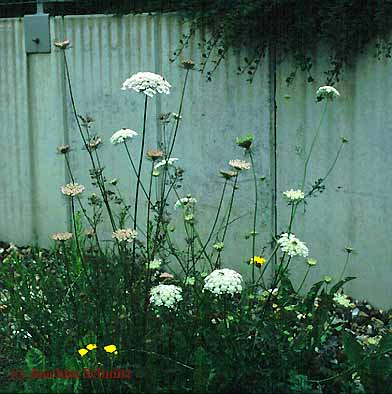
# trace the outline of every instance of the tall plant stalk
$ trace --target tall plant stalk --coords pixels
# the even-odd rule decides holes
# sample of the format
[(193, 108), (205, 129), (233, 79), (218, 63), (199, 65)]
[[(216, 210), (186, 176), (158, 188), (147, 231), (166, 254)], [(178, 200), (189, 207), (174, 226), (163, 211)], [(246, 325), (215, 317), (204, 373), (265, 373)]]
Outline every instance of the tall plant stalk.
[[(146, 128), (147, 112), (148, 98), (149, 97), (145, 96), (144, 110), (143, 121), (142, 140), (140, 154), (138, 169), (137, 174), (137, 182), (135, 195), (135, 199), (134, 218), (133, 229), (136, 230), (137, 226), (138, 205), (139, 201), (138, 202), (139, 196), (139, 190), (141, 183), (140, 178), (142, 169), (142, 165), (144, 157), (143, 158), (144, 153), (145, 141)], [(133, 261), (134, 265), (136, 261), (136, 244), (134, 241), (132, 251)]]
[[(256, 237), (256, 225), (257, 221), (258, 205), (258, 195), (257, 180), (256, 173), (252, 151), (253, 150), (249, 149), (249, 154), (252, 166), (252, 170), (254, 183), (255, 198), (254, 207), (253, 224), (252, 239), (252, 257), (253, 259), (255, 255)], [(255, 279), (255, 263), (253, 263), (252, 266), (252, 283), (254, 283)]]
[(116, 225), (114, 219), (108, 199), (107, 194), (104, 183), (100, 181), (98, 174), (99, 174), (99, 170), (98, 170), (93, 156), (89, 145), (84, 135), (77, 112), (76, 107), (72, 86), (69, 70), (66, 54), (64, 49), (63, 52), (63, 56), (65, 67), (67, 83), (69, 91), (73, 113), (75, 119), (77, 124), (80, 135), (83, 141), (85, 147), (89, 155), (93, 170), (96, 175), (97, 183), (107, 210), (113, 231), (117, 230), (116, 229)]

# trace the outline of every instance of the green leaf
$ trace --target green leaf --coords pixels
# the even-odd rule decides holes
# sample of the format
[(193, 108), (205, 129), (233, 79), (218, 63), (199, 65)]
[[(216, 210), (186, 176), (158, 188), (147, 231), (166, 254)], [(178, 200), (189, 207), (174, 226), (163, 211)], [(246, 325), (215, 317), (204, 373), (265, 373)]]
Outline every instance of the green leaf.
[(384, 353), (392, 351), (392, 334), (388, 333), (382, 337), (379, 343), (379, 348), (380, 352)]
[(319, 281), (314, 284), (309, 291), (306, 296), (307, 299), (312, 301), (313, 302), (315, 297), (316, 297), (321, 287), (324, 283), (324, 281)]
[(45, 360), (45, 355), (39, 350), (35, 348), (31, 348), (28, 352), (25, 359), (27, 366), (29, 370), (36, 369), (44, 370)]
[(344, 333), (343, 334), (343, 344), (345, 353), (347, 356), (350, 363), (354, 365), (358, 365), (363, 361), (364, 357), (364, 352), (361, 345), (357, 342), (353, 335), (346, 332)]
[(329, 294), (332, 295), (333, 295), (346, 283), (355, 279), (357, 278), (355, 277), (346, 277), (338, 282), (333, 286), (332, 287)]
[(195, 353), (195, 367), (194, 372), (195, 392), (206, 392), (210, 373), (208, 365), (208, 358), (207, 353), (203, 347), (199, 346)]

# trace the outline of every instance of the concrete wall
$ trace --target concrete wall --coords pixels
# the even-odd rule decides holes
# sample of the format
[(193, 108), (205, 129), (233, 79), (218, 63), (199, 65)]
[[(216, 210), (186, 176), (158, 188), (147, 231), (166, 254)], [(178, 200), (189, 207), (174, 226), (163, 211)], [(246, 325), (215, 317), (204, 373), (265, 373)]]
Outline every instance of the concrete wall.
[[(231, 158), (243, 158), (243, 153), (235, 144), (235, 137), (251, 132), (256, 136), (255, 159), (258, 176), (266, 177), (259, 189), (260, 201), (257, 252), (267, 246), (277, 222), (277, 232), (284, 231), (289, 212), (280, 192), (300, 185), (305, 158), (323, 105), (315, 102), (315, 92), (321, 83), (326, 62), (321, 53), (315, 66), (315, 82), (308, 84), (304, 75), (299, 75), (290, 87), (284, 81), (291, 70), (291, 61), (276, 66), (267, 57), (251, 85), (235, 73), (242, 55), (230, 54), (217, 70), (211, 83), (195, 71), (191, 73), (185, 99), (183, 119), (173, 156), (180, 158), (179, 165), (186, 171), (182, 195), (192, 192), (199, 202), (201, 235), (205, 237), (211, 224), (223, 183), (219, 173)], [(360, 278), (346, 289), (355, 296), (368, 299), (383, 307), (391, 306), (392, 248), (389, 238), (392, 233), (389, 170), (392, 164), (391, 151), (389, 98), (392, 84), (388, 63), (374, 60), (370, 52), (358, 60), (355, 68), (346, 73), (337, 87), (343, 96), (329, 107), (307, 176), (307, 187), (326, 173), (339, 146), (341, 135), (349, 140), (334, 171), (327, 182), (325, 192), (308, 203), (305, 214), (302, 208), (292, 230), (307, 243), (312, 255), (320, 261), (310, 276), (314, 281), (327, 274), (338, 278), (345, 257), (344, 246), (352, 246), (356, 251), (347, 272)], [(0, 116), (1, 141), (0, 179), (2, 183), (0, 239), (21, 244), (33, 242), (48, 244), (51, 233), (65, 230), (70, 224), (69, 208), (58, 188), (68, 180), (63, 160), (56, 152), (57, 145), (68, 141), (72, 146), (71, 161), (78, 182), (89, 185), (87, 153), (83, 150), (71, 110), (69, 95), (66, 89), (61, 53), (54, 48), (50, 54), (25, 55), (22, 19), (2, 19), (0, 23)], [(67, 53), (78, 112), (82, 114), (88, 113), (95, 119), (94, 130), (106, 141), (101, 150), (107, 178), (118, 177), (125, 196), (133, 192), (135, 181), (130, 175), (128, 162), (121, 148), (110, 146), (109, 137), (122, 126), (141, 131), (143, 98), (135, 93), (120, 91), (121, 84), (130, 75), (139, 71), (152, 71), (163, 75), (173, 86), (170, 96), (156, 97), (149, 102), (147, 147), (156, 147), (162, 137), (162, 127), (158, 119), (161, 112), (177, 111), (184, 72), (179, 65), (168, 60), (186, 29), (175, 15), (136, 15), (132, 16), (82, 16), (51, 19), (51, 40), (70, 38), (73, 47)], [(249, 269), (243, 261), (251, 255), (251, 241), (244, 236), (251, 230), (251, 212), (254, 199), (251, 172), (241, 175), (233, 218), (239, 218), (232, 226), (224, 257), (224, 263), (245, 272)], [(184, 52), (184, 58), (201, 59), (196, 40)], [(298, 281), (305, 265), (299, 260), (292, 267), (293, 277)], [(137, 161), (140, 141), (135, 140), (131, 150)], [(277, 186), (277, 216), (275, 216), (275, 181)]]

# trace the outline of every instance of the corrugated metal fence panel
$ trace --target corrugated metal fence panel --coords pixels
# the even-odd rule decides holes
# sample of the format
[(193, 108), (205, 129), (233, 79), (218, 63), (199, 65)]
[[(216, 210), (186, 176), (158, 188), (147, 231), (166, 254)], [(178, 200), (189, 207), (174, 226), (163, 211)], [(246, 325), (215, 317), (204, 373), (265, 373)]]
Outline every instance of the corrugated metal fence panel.
[[(133, 92), (120, 91), (120, 86), (127, 77), (139, 71), (150, 71), (163, 74), (173, 86), (170, 96), (157, 96), (149, 100), (149, 111), (146, 148), (157, 147), (162, 132), (159, 117), (162, 112), (177, 112), (185, 72), (178, 64), (169, 64), (169, 58), (178, 45), (181, 35), (186, 29), (175, 15), (156, 16), (138, 15), (119, 17), (98, 16), (65, 18), (65, 35), (73, 42), (73, 49), (67, 52), (79, 113), (87, 112), (96, 120), (97, 132), (106, 140), (101, 152), (107, 177), (119, 177), (124, 195), (134, 191), (135, 178), (130, 176), (129, 165), (122, 147), (112, 147), (108, 141), (112, 133), (122, 127), (129, 127), (141, 133), (143, 110), (143, 97)], [(236, 136), (249, 132), (257, 134), (258, 172), (269, 179), (269, 151), (270, 115), (268, 106), (269, 82), (267, 75), (260, 73), (253, 85), (248, 85), (242, 77), (232, 77), (238, 64), (238, 57), (228, 57), (222, 69), (218, 71), (212, 83), (207, 83), (204, 76), (195, 71), (191, 72), (184, 103), (184, 111), (175, 151), (172, 156), (180, 158), (179, 164), (186, 172), (184, 186), (179, 192), (182, 196), (192, 191), (199, 201), (201, 234), (206, 237), (211, 226), (214, 211), (217, 207), (223, 182), (219, 175), (219, 169), (226, 168), (229, 160), (236, 157), (242, 158), (242, 151), (234, 145)], [(233, 213), (233, 218), (242, 217), (232, 225), (233, 236), (227, 244), (227, 256), (231, 256), (229, 264), (247, 270), (241, 259), (250, 256), (250, 241), (245, 241), (245, 234), (251, 230), (249, 213), (253, 200), (251, 173), (244, 175), (238, 200)], [(86, 184), (89, 165), (86, 154), (75, 148), (72, 161), (78, 180)], [(271, 194), (266, 186), (263, 191), (262, 216), (263, 229), (267, 229), (269, 237), (271, 229)], [(80, 147), (80, 141), (72, 114), (68, 110), (69, 138), (73, 146)], [(139, 155), (140, 138), (132, 141), (132, 155), (137, 162)], [(196, 44), (187, 51), (188, 58), (194, 57), (196, 53)], [(266, 237), (260, 237), (259, 245), (265, 245)], [(144, 166), (146, 177), (150, 168), (149, 164)], [(257, 100), (260, 96), (267, 97), (262, 103)], [(183, 231), (178, 230), (180, 239), (184, 237)], [(243, 248), (249, 248), (248, 254)]]
[[(131, 176), (130, 166), (122, 146), (114, 147), (108, 141), (113, 132), (125, 126), (142, 132), (144, 96), (120, 89), (123, 81), (137, 71), (151, 71), (163, 74), (174, 86), (169, 96), (149, 98), (146, 149), (157, 147), (162, 135), (162, 126), (158, 119), (161, 112), (177, 112), (184, 73), (178, 64), (169, 64), (169, 57), (177, 47), (182, 33), (186, 29), (175, 15), (130, 15), (126, 16), (83, 16), (51, 18), (52, 41), (69, 38), (73, 47), (66, 51), (78, 114), (87, 113), (96, 120), (91, 131), (103, 137), (104, 145), (100, 151), (107, 178), (119, 177), (121, 190), (127, 198), (134, 194), (135, 177)], [(68, 141), (72, 147), (71, 164), (76, 180), (86, 186), (90, 184), (88, 171), (91, 166), (87, 154), (83, 149), (76, 123), (72, 113), (70, 98), (65, 82), (62, 53), (53, 47), (52, 53), (26, 56), (23, 47), (23, 23), (18, 20), (11, 22), (1, 20), (1, 27), (14, 22), (11, 36), (18, 40), (20, 47), (16, 53), (12, 42), (2, 46), (2, 51), (9, 51), (14, 59), (24, 65), (19, 81), (9, 80), (4, 90), (8, 95), (16, 89), (24, 106), (16, 109), (25, 120), (17, 130), (27, 138), (32, 137), (25, 144), (15, 142), (4, 165), (1, 177), (14, 185), (6, 188), (7, 192), (19, 193), (22, 185), (31, 185), (32, 191), (22, 194), (25, 213), (15, 214), (15, 202), (8, 193), (0, 200), (6, 207), (0, 230), (0, 238), (23, 243), (36, 239), (42, 244), (47, 244), (51, 232), (65, 230), (69, 225), (69, 208), (59, 189), (67, 180), (63, 158), (56, 153), (56, 146)], [(228, 167), (227, 162), (233, 158), (243, 158), (243, 153), (235, 144), (235, 137), (251, 132), (257, 134), (256, 157), (258, 176), (267, 176), (267, 183), (260, 189), (262, 225), (265, 236), (258, 237), (259, 250), (266, 242), (272, 228), (270, 184), (270, 141), (269, 78), (267, 73), (260, 73), (252, 85), (248, 85), (243, 77), (235, 77), (235, 71), (239, 61), (239, 55), (230, 54), (209, 84), (204, 76), (193, 70), (189, 78), (177, 147), (173, 155), (179, 157), (181, 167), (186, 171), (184, 186), (180, 191), (181, 195), (192, 192), (199, 201), (201, 234), (205, 238), (212, 223), (213, 213), (217, 207), (223, 183), (218, 170)], [(250, 240), (245, 240), (245, 236), (251, 229), (250, 213), (254, 198), (251, 173), (241, 174), (240, 187), (232, 218), (241, 217), (232, 224), (233, 236), (228, 238), (225, 263), (247, 272), (248, 266), (242, 261), (251, 254)], [(16, 159), (22, 147), (29, 147), (31, 155), (25, 157), (23, 182), (18, 182), (16, 175), (9, 168), (21, 163)], [(131, 142), (131, 154), (137, 162), (141, 140), (139, 136)], [(198, 52), (195, 44), (186, 51), (187, 57), (194, 58)], [(8, 56), (2, 56), (5, 70), (13, 70)], [(30, 230), (22, 237), (18, 237), (17, 230), (21, 227)], [(83, 202), (87, 205), (86, 198), (93, 188), (89, 186)], [(178, 226), (178, 239), (185, 235)], [(146, 176), (151, 164), (144, 163)], [(13, 122), (20, 121), (21, 117), (11, 117)], [(18, 89), (18, 84), (24, 82), (23, 89)], [(31, 222), (26, 226), (26, 216)], [(110, 237), (108, 226), (106, 235)]]
[[(179, 142), (172, 155), (181, 159), (181, 164), (186, 171), (183, 190), (179, 189), (182, 197), (191, 192), (200, 203), (199, 208), (200, 216), (199, 223), (203, 236), (207, 236), (208, 231), (212, 225), (224, 182), (219, 173), (219, 169), (229, 169), (228, 162), (232, 159), (250, 160), (235, 143), (236, 137), (252, 132), (256, 137), (254, 146), (255, 158), (255, 165), (258, 177), (265, 176), (268, 182), (264, 183), (259, 182), (259, 198), (257, 231), (261, 234), (256, 237), (256, 253), (261, 255), (261, 249), (268, 246), (272, 228), (270, 155), (272, 151), (270, 145), (271, 124), (270, 119), (270, 84), (268, 71), (268, 58), (262, 65), (259, 73), (252, 84), (247, 83), (245, 77), (235, 75), (240, 61), (240, 54), (230, 53), (223, 64), (213, 74), (211, 82), (206, 81), (206, 77), (195, 71), (190, 71), (190, 77), (186, 92), (182, 125), (178, 137)], [(232, 218), (237, 220), (230, 225), (223, 255), (224, 263), (249, 274), (249, 268), (244, 262), (252, 256), (252, 239), (244, 239), (252, 229), (254, 200), (252, 171), (245, 171), (239, 175), (239, 187), (235, 197)], [(163, 112), (178, 111), (179, 97), (186, 71), (180, 65), (180, 60), (193, 59), (198, 63), (201, 59), (197, 44), (202, 37), (196, 37), (181, 55), (179, 60), (170, 65), (166, 60), (176, 49), (183, 34), (187, 34), (187, 27), (179, 22), (178, 18), (172, 15), (161, 19), (159, 34), (162, 49), (161, 62), (162, 72), (175, 86), (173, 90), (174, 94), (162, 103)], [(227, 198), (232, 188), (228, 188)]]
[[(355, 297), (368, 299), (380, 306), (391, 307), (392, 247), (390, 240), (392, 232), (392, 206), (390, 197), (392, 190), (391, 174), (392, 162), (392, 140), (390, 136), (392, 129), (392, 116), (389, 108), (392, 98), (392, 80), (390, 76), (390, 62), (375, 60), (370, 51), (357, 60), (354, 68), (346, 72), (341, 82), (336, 85), (342, 97), (329, 104), (325, 120), (322, 126), (319, 139), (310, 162), (306, 185), (308, 190), (314, 181), (325, 176), (334, 159), (340, 144), (340, 137), (345, 136), (350, 142), (344, 147), (336, 167), (326, 182), (326, 191), (316, 198), (310, 200), (305, 213), (301, 210), (298, 221), (293, 230), (300, 238), (307, 242), (312, 256), (319, 259), (317, 267), (311, 270), (313, 282), (326, 274), (338, 279), (345, 263), (345, 246), (351, 246), (357, 251), (352, 255), (346, 274), (359, 278), (346, 287)], [(278, 133), (277, 164), (278, 193), (300, 186), (303, 174), (303, 166), (319, 121), (324, 104), (315, 102), (315, 92), (324, 79), (323, 72), (327, 65), (326, 52), (320, 51), (313, 71), (316, 81), (311, 84), (306, 82), (306, 76), (300, 75), (290, 87), (284, 82), (291, 70), (289, 62), (278, 69), (277, 107)], [(284, 230), (286, 226), (285, 220), (289, 215), (289, 209), (280, 197), (279, 202), (279, 230)], [(299, 281), (303, 271), (303, 264), (291, 270)]]
[(23, 243), (31, 241), (33, 236), (33, 221), (34, 215), (31, 202), (33, 187), (32, 180), (31, 157), (33, 148), (31, 144), (29, 125), (27, 64), (24, 48), (23, 25), (19, 19), (1, 20), (0, 27), (0, 124), (2, 132), (0, 144), (1, 159), (0, 163), (1, 195), (0, 202), (1, 222), (1, 236), (17, 243)]
[[(348, 288), (357, 296), (364, 296), (380, 305), (390, 305), (391, 245), (391, 215), (389, 171), (391, 167), (390, 112), (388, 108), (391, 81), (388, 63), (378, 62), (369, 55), (362, 57), (338, 87), (342, 94), (341, 100), (331, 104), (309, 169), (307, 186), (326, 173), (339, 146), (339, 137), (345, 135), (349, 140), (335, 171), (327, 181), (327, 191), (307, 205), (294, 231), (309, 244), (312, 255), (319, 259), (319, 264), (310, 277), (316, 280), (326, 273), (338, 278), (345, 256), (343, 249), (348, 244), (357, 250), (347, 272), (360, 278)], [(0, 123), (2, 128), (0, 176), (2, 183), (0, 238), (19, 243), (36, 241), (47, 245), (51, 232), (65, 230), (69, 225), (69, 209), (59, 190), (67, 179), (64, 162), (56, 152), (57, 145), (68, 141), (72, 146), (72, 165), (77, 181), (89, 185), (87, 154), (83, 150), (71, 109), (60, 51), (53, 49), (51, 54), (26, 55), (24, 51), (23, 22), (19, 19), (0, 20), (0, 106)], [(139, 70), (162, 73), (173, 85), (172, 95), (150, 99), (146, 147), (156, 147), (163, 133), (158, 119), (160, 112), (177, 111), (184, 70), (176, 63), (170, 65), (168, 60), (186, 29), (175, 15), (137, 15), (132, 16), (82, 16), (51, 19), (52, 40), (70, 38), (74, 46), (67, 53), (77, 106), (80, 114), (88, 113), (96, 120), (93, 131), (102, 136), (105, 142), (101, 152), (107, 178), (118, 177), (126, 197), (134, 192), (135, 178), (130, 176), (129, 164), (121, 147), (114, 147), (108, 142), (112, 133), (122, 127), (129, 127), (141, 132), (143, 97), (132, 92), (123, 92), (120, 88), (123, 80)], [(242, 153), (235, 145), (235, 137), (252, 131), (257, 136), (255, 148), (258, 176), (266, 176), (266, 182), (260, 187), (261, 211), (259, 247), (263, 245), (273, 231), (272, 201), (274, 152), (270, 87), (267, 59), (252, 85), (247, 85), (243, 78), (234, 75), (240, 55), (230, 54), (209, 83), (196, 72), (191, 72), (185, 99), (183, 118), (174, 155), (179, 157), (186, 174), (182, 195), (191, 191), (200, 202), (201, 219), (202, 235), (206, 234), (223, 183), (217, 173), (232, 158), (243, 158)], [(309, 148), (322, 105), (315, 103), (314, 94), (321, 80), (326, 60), (320, 56), (319, 64), (314, 66), (318, 82), (309, 85), (300, 77), (288, 88), (284, 80), (291, 70), (290, 63), (279, 66), (277, 74), (277, 133), (278, 193), (300, 184), (305, 154)], [(243, 238), (251, 230), (250, 211), (254, 199), (251, 172), (242, 175), (233, 218), (248, 214), (232, 224), (233, 237), (228, 239), (225, 262), (238, 269), (250, 252), (250, 241)], [(141, 138), (132, 141), (131, 152), (137, 161)], [(279, 217), (287, 217), (290, 211), (279, 197)], [(184, 53), (184, 57), (194, 58), (198, 52), (194, 42)], [(278, 226), (283, 231), (285, 224), (283, 219)], [(293, 275), (301, 270), (296, 266)]]

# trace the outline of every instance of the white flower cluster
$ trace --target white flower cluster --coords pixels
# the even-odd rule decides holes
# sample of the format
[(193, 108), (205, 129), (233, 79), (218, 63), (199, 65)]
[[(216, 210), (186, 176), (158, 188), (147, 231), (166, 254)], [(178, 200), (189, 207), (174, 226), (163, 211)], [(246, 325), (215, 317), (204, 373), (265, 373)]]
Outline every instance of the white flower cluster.
[(292, 257), (297, 256), (307, 257), (309, 252), (309, 251), (306, 245), (298, 239), (296, 238), (294, 234), (291, 234), (283, 233), (278, 240), (278, 244), (280, 244), (282, 251), (287, 253), (288, 255)]
[(237, 170), (241, 171), (242, 170), (249, 170), (251, 167), (251, 163), (242, 160), (234, 159), (236, 160), (231, 160), (229, 161), (229, 165)]
[(283, 192), (283, 195), (289, 200), (293, 202), (301, 201), (305, 197), (304, 192), (300, 190), (296, 190), (290, 189), (290, 190)]
[(127, 229), (118, 229), (112, 233), (112, 238), (115, 239), (120, 242), (129, 242), (129, 243), (133, 242), (136, 238), (138, 234), (137, 231), (129, 228), (125, 228)]
[(164, 306), (172, 310), (176, 305), (176, 304), (182, 300), (182, 290), (180, 287), (173, 285), (169, 285), (161, 284), (152, 288), (150, 293), (151, 297), (150, 298), (150, 302), (153, 306), (157, 307)]
[(350, 300), (347, 295), (346, 295), (343, 293), (335, 293), (333, 299), (334, 302), (342, 306), (347, 308), (351, 308), (355, 306)]
[(114, 133), (110, 139), (111, 143), (115, 145), (121, 143), (123, 143), (125, 140), (133, 138), (133, 137), (138, 135), (136, 131), (129, 129), (123, 128)]
[(154, 167), (154, 169), (157, 169), (163, 166), (168, 165), (174, 165), (174, 163), (180, 159), (177, 158), (169, 158), (168, 160), (164, 159), (157, 163)]
[(86, 188), (82, 185), (77, 183), (70, 183), (66, 185), (61, 187), (61, 192), (65, 195), (72, 197), (74, 197), (82, 193), (85, 189)]
[(175, 203), (174, 207), (175, 209), (180, 208), (186, 208), (193, 205), (197, 203), (197, 200), (189, 195), (186, 197), (184, 197), (180, 199)]
[(340, 94), (337, 89), (331, 86), (322, 86), (317, 90), (316, 95), (318, 100), (321, 100), (325, 98), (332, 100), (333, 99), (336, 97), (340, 97)]
[(124, 90), (131, 89), (137, 92), (141, 92), (150, 97), (152, 97), (158, 93), (162, 93), (169, 94), (171, 86), (163, 77), (157, 74), (149, 72), (140, 72), (133, 75), (124, 82), (121, 89)]
[(203, 290), (207, 290), (211, 292), (216, 295), (220, 295), (224, 294), (233, 295), (237, 293), (241, 293), (242, 289), (242, 276), (234, 270), (224, 268), (224, 269), (215, 270), (205, 278), (205, 282)]

